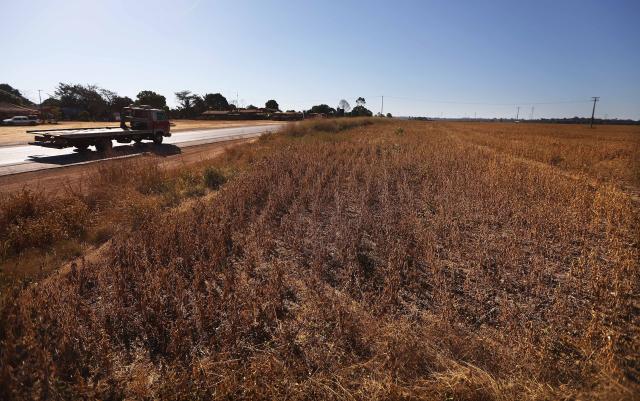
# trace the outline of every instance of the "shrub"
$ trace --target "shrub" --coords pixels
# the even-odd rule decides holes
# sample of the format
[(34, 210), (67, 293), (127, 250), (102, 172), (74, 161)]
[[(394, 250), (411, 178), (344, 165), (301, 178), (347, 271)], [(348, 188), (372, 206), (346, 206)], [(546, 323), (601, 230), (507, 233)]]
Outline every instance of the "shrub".
[(47, 247), (58, 241), (81, 237), (85, 233), (86, 225), (90, 216), (88, 206), (79, 198), (75, 197), (48, 199), (25, 188), (21, 192), (4, 196), (0, 200), (0, 239), (1, 243), (0, 252), (0, 258), (4, 258), (21, 252), (26, 249), (34, 247)]
[(226, 182), (226, 178), (220, 169), (213, 167), (208, 167), (204, 169), (203, 175), (204, 183), (208, 188), (216, 190), (222, 185)]
[(91, 117), (89, 113), (86, 111), (81, 111), (78, 115), (78, 120), (83, 121), (89, 121)]

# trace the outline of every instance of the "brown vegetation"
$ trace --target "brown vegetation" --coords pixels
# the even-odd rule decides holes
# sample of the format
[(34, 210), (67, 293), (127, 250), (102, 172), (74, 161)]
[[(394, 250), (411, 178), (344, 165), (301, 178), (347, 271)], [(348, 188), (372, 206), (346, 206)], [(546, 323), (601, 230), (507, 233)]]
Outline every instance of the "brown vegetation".
[(451, 124), (450, 129), (467, 141), (524, 159), (549, 164), (566, 171), (583, 174), (592, 178), (612, 182), (636, 189), (640, 186), (640, 129), (635, 126), (598, 126), (594, 129), (590, 129), (586, 126), (538, 124), (507, 125), (503, 124)]
[[(4, 299), (0, 314), (0, 398), (203, 399), (433, 399), (501, 400), (522, 399), (635, 399), (640, 389), (639, 334), (638, 206), (625, 188), (637, 180), (625, 170), (637, 159), (638, 130), (625, 128), (607, 140), (603, 126), (593, 131), (564, 127), (554, 134), (538, 126), (468, 125), (410, 122), (370, 123), (364, 119), (347, 128), (340, 120), (291, 126), (282, 134), (264, 136), (254, 144), (230, 150), (220, 159), (170, 173), (157, 166), (108, 167), (79, 198), (71, 216), (55, 216), (82, 224), (57, 226), (47, 210), (37, 209), (38, 193), (24, 193), (3, 200), (0, 233), (6, 255), (84, 235), (97, 227), (83, 216), (100, 216), (109, 241), (100, 259), (74, 263), (69, 273), (15, 289)], [(46, 230), (47, 236), (22, 236), (16, 225)], [(612, 163), (599, 163), (611, 149), (619, 146)], [(581, 140), (575, 142), (567, 131), (580, 132)]]

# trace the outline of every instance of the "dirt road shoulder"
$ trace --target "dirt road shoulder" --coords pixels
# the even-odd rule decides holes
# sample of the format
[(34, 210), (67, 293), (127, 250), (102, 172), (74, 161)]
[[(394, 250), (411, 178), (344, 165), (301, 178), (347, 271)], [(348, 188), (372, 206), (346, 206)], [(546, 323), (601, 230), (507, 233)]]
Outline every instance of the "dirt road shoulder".
[[(25, 187), (34, 188), (47, 191), (54, 191), (67, 185), (79, 183), (89, 170), (95, 168), (95, 164), (80, 164), (52, 169), (47, 169), (4, 176), (0, 176), (0, 193), (14, 192)], [(227, 149), (255, 140), (254, 138), (248, 138), (186, 147), (178, 154), (164, 156), (150, 153), (143, 153), (131, 157), (161, 159), (163, 164), (169, 167), (185, 165), (216, 157)], [(102, 160), (100, 164), (122, 162), (118, 159)]]

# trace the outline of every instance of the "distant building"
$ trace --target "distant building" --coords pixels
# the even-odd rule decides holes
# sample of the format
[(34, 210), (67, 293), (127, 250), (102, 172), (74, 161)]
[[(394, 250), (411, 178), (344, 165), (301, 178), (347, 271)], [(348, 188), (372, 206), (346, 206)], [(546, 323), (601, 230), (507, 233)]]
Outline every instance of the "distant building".
[(205, 111), (201, 116), (206, 119), (227, 120), (265, 120), (270, 118), (273, 113), (273, 110), (264, 108), (256, 109), (246, 109), (239, 108), (227, 111), (211, 110)]
[(208, 110), (208, 111), (203, 112), (201, 116), (206, 119), (229, 119), (228, 117), (231, 112), (231, 111)]
[(325, 113), (306, 113), (304, 117), (307, 119), (318, 119), (327, 118), (330, 116)]
[(272, 120), (281, 121), (291, 121), (302, 120), (303, 118), (303, 114), (299, 112), (279, 112), (271, 114), (271, 118)]
[(276, 110), (266, 108), (244, 109), (238, 108), (240, 109), (228, 110), (209, 110), (202, 113), (201, 117), (205, 119), (220, 120), (267, 120), (288, 121), (303, 120), (303, 114), (298, 112), (280, 112)]

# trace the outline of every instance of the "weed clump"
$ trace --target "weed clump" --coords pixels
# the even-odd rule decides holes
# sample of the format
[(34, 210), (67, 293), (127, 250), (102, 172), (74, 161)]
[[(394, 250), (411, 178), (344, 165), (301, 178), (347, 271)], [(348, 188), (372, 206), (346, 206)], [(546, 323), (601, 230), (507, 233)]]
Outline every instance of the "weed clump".
[(35, 247), (47, 247), (58, 241), (81, 237), (85, 232), (86, 223), (90, 218), (89, 209), (81, 199), (74, 197), (63, 199), (49, 199), (29, 189), (24, 189), (17, 193), (0, 196), (0, 260), (15, 255), (28, 248)]
[(205, 185), (209, 188), (214, 190), (218, 190), (226, 181), (226, 177), (220, 169), (213, 167), (206, 167), (203, 173), (203, 177)]

